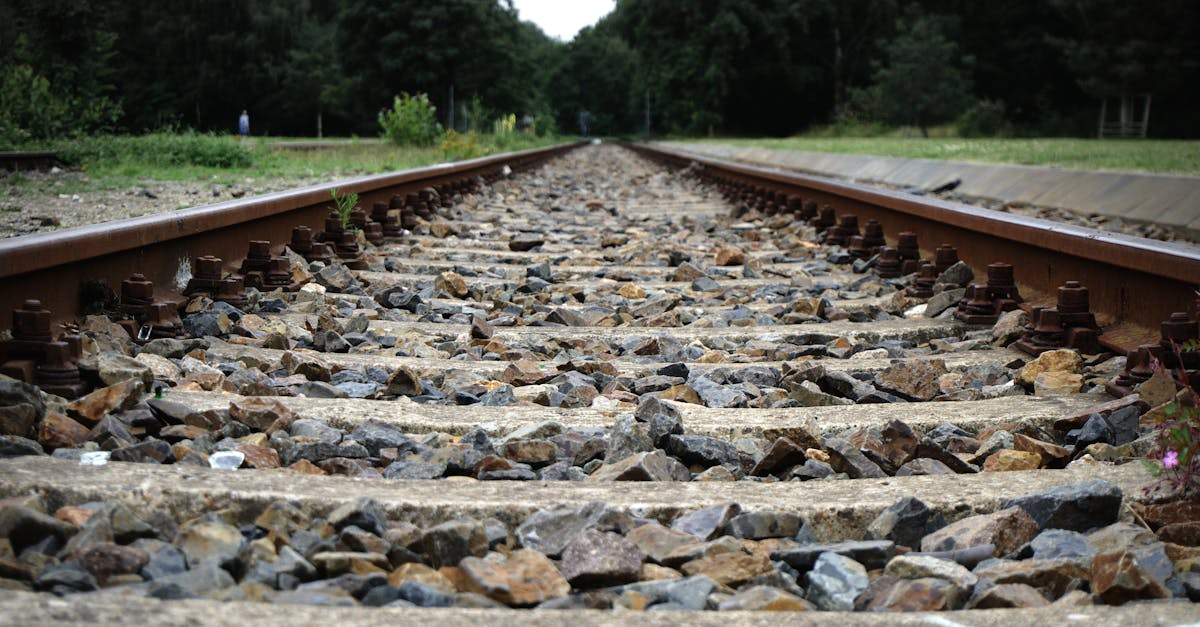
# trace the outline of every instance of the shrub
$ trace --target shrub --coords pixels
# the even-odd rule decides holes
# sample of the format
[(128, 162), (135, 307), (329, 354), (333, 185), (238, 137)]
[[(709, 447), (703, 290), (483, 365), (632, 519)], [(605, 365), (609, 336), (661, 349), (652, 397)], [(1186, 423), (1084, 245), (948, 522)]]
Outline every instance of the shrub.
[(431, 146), (436, 143), (441, 133), (441, 127), (436, 120), (436, 109), (430, 102), (424, 92), (414, 95), (404, 94), (394, 97), (392, 109), (382, 111), (379, 115), (379, 121), (384, 137), (399, 145)]
[(248, 167), (254, 164), (253, 154), (237, 141), (228, 136), (189, 131), (185, 132), (161, 132), (138, 136), (117, 136), (105, 135), (80, 138), (57, 146), (62, 159), (70, 165), (87, 166), (102, 164), (130, 163), (157, 167), (188, 166), (224, 168)]
[(445, 133), (439, 148), (447, 160), (454, 161), (475, 158), (483, 155), (485, 151), (480, 145), (478, 135), (473, 131), (461, 134), (449, 129)]
[(1006, 118), (1006, 107), (1002, 101), (981, 100), (961, 114), (957, 120), (956, 125), (959, 135), (965, 137), (1008, 137), (1013, 135), (1013, 128)]
[(336, 209), (339, 215), (342, 227), (345, 229), (358, 230), (353, 225), (350, 219), (350, 214), (356, 206), (359, 198), (357, 193), (351, 192), (339, 195), (338, 188), (332, 188), (330, 192), (336, 206)]

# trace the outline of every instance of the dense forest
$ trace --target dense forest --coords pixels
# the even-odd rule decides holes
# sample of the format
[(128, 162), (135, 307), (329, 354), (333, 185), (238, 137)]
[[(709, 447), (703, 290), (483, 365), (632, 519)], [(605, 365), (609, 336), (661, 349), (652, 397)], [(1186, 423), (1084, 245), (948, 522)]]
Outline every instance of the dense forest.
[(377, 135), (377, 115), (399, 93), (427, 92), (446, 128), (482, 128), (499, 114), (551, 116), (563, 132), (576, 132), (580, 111), (588, 111), (593, 133), (789, 135), (823, 124), (956, 125), (967, 135), (1094, 135), (1102, 100), (1152, 93), (1151, 136), (1200, 137), (1200, 1), (1180, 0), (1132, 3), (1115, 0), (1055, 0), (996, 2), (965, 0), (619, 0), (613, 12), (566, 43), (550, 39), (503, 0), (163, 0), (6, 0), (0, 7), (0, 142), (13, 144), (93, 132), (141, 132), (179, 127), (231, 133), (241, 110), (249, 110), (255, 135)]

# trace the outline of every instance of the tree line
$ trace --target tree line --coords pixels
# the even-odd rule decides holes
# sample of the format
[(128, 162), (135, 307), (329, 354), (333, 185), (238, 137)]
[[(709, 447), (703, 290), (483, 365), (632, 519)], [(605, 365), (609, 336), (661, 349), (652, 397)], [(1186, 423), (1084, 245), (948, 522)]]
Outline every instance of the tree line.
[(1165, 0), (1142, 4), (1107, 0), (1049, 0), (981, 3), (969, 0), (618, 0), (613, 12), (566, 43), (549, 38), (531, 23), (522, 21), (508, 0), (171, 0), (145, 3), (120, 0), (10, 0), (0, 5), (0, 141), (11, 143), (97, 132), (142, 132), (173, 127), (232, 133), (241, 110), (250, 110), (254, 135), (378, 135), (378, 115), (402, 92), (427, 94), (447, 129), (485, 128), (500, 114), (552, 117), (563, 132), (576, 132), (580, 113), (587, 110), (592, 133), (788, 135), (822, 124), (887, 124), (921, 128), (954, 121), (967, 134), (1094, 135), (1102, 99), (1153, 93), (1151, 136), (1200, 137), (1195, 111), (1200, 83), (1200, 2)]

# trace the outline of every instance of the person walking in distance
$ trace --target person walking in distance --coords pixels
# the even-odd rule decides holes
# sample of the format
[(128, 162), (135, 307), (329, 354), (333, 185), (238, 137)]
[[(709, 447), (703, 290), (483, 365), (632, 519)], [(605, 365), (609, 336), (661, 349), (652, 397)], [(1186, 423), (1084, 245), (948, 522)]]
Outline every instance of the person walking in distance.
[(238, 132), (239, 136), (244, 137), (248, 136), (250, 127), (249, 115), (247, 111), (243, 110), (238, 120)]

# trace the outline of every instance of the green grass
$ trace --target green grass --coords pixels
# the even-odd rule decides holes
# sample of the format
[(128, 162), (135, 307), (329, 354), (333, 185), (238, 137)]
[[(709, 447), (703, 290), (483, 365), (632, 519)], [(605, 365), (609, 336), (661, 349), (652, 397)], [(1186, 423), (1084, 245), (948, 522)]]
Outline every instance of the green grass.
[(1018, 164), (1093, 170), (1133, 171), (1194, 176), (1200, 176), (1200, 141), (1166, 140), (1104, 140), (1055, 138), (1033, 139), (989, 139), (944, 137), (906, 138), (893, 136), (859, 137), (798, 136), (784, 139), (738, 139), (696, 140), (773, 149), (821, 152), (862, 154), (897, 157)]
[[(86, 191), (132, 187), (152, 181), (176, 181), (203, 180), (219, 184), (233, 184), (249, 179), (316, 179), (328, 180), (408, 169), (449, 161), (451, 157), (437, 147), (401, 147), (387, 142), (334, 139), (335, 146), (312, 150), (276, 149), (271, 146), (281, 141), (316, 141), (302, 138), (257, 138), (241, 141), (236, 137), (194, 133), (157, 133), (141, 136), (100, 136), (26, 147), (30, 149), (51, 149), (59, 151), (69, 170), (54, 181), (53, 193), (81, 193)], [(519, 135), (498, 139), (483, 134), (472, 147), (480, 154), (491, 154), (559, 143), (562, 138)], [(6, 180), (9, 190), (19, 189), (35, 183), (16, 174)]]

